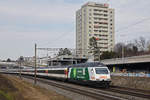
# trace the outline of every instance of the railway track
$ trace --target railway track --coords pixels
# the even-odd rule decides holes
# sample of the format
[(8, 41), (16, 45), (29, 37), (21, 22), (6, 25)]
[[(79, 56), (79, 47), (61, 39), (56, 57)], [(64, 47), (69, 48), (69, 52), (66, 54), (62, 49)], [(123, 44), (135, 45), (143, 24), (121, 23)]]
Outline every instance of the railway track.
[[(127, 88), (121, 87), (116, 87), (112, 86), (108, 89), (97, 88), (93, 87), (85, 86), (81, 85), (73, 84), (66, 82), (50, 80), (41, 78), (37, 78), (37, 81), (50, 85), (56, 87), (69, 91), (80, 94), (86, 96), (99, 100), (142, 100), (140, 99), (145, 100), (150, 100), (150, 93), (147, 91), (136, 89)], [(34, 79), (33, 77), (29, 76), (22, 76), (26, 78)]]
[[(78, 86), (74, 85), (71, 84), (71, 86), (66, 84), (69, 84), (67, 83), (62, 82), (58, 81), (60, 82), (45, 79), (41, 78), (37, 78), (37, 81), (50, 85), (55, 87), (63, 89), (69, 91), (80, 94), (86, 96), (90, 97), (97, 100), (129, 100), (124, 98), (111, 95), (104, 92), (100, 92), (90, 91), (86, 89), (87, 87)], [(34, 78), (29, 76), (25, 76), (23, 77), (32, 79)]]
[(138, 97), (143, 98), (150, 99), (150, 91), (143, 90), (135, 89), (128, 88), (120, 87), (112, 87), (106, 91), (118, 92), (117, 93), (125, 94)]
[(120, 89), (124, 90), (133, 91), (141, 93), (149, 94), (150, 96), (150, 90), (145, 90), (133, 88), (122, 87), (118, 86), (109, 86), (112, 88)]

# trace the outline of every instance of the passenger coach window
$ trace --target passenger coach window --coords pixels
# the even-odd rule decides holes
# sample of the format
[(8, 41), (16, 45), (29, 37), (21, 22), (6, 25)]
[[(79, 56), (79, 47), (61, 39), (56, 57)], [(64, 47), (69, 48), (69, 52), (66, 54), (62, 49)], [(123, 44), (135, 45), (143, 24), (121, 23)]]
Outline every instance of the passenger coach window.
[(48, 73), (59, 74), (65, 74), (64, 70), (48, 70)]
[(96, 74), (108, 74), (108, 70), (105, 68), (95, 68)]

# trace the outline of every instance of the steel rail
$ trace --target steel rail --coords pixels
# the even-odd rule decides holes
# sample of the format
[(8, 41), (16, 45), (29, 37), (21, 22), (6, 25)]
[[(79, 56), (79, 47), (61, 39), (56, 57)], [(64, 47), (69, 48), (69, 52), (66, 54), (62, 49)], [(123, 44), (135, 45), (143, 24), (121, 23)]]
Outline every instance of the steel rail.
[[(80, 88), (81, 89), (77, 88), (68, 86), (55, 82), (53, 82), (50, 80), (45, 79), (41, 78), (37, 78), (37, 81), (48, 84), (49, 85), (59, 88), (70, 91), (76, 93), (86, 96), (93, 98), (97, 100), (129, 100), (124, 98), (114, 96), (109, 94), (97, 92), (91, 92), (84, 89), (84, 90)], [(33, 77), (27, 76), (23, 76), (26, 78), (33, 79)]]
[(125, 90), (118, 88), (111, 88), (106, 91), (108, 91), (115, 92), (123, 94), (127, 94), (128, 95), (142, 98), (149, 99), (150, 99), (150, 94), (146, 94), (142, 92), (144, 91), (139, 92), (141, 91), (136, 92), (138, 91), (134, 91), (130, 89), (123, 89)]

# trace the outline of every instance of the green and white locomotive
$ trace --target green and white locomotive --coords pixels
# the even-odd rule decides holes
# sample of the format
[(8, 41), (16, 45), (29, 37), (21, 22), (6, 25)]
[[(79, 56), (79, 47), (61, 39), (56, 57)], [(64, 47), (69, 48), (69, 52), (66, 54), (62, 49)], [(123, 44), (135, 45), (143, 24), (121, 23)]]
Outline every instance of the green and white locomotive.
[(110, 72), (109, 70), (104, 64), (100, 63), (87, 63), (83, 64), (80, 64), (74, 65), (70, 67), (69, 66), (69, 70), (68, 73), (69, 71), (68, 80), (70, 80), (75, 82), (79, 82), (85, 84), (95, 85), (105, 87), (109, 87), (110, 81), (111, 83)]

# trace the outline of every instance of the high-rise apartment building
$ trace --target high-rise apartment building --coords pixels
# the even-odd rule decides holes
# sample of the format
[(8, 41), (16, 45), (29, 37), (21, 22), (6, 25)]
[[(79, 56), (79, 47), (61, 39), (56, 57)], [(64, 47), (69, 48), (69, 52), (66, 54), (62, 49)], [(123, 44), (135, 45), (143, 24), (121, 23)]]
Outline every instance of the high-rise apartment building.
[(97, 44), (100, 49), (100, 51), (101, 53), (105, 51), (113, 51), (115, 43), (114, 30), (115, 29), (114, 24), (114, 9), (111, 8), (110, 9), (108, 4), (101, 4), (93, 2), (89, 2), (85, 4), (76, 12), (76, 49), (81, 51), (78, 51), (77, 54), (81, 56), (86, 56), (88, 54), (87, 49), (89, 49), (89, 40), (91, 37), (95, 37), (97, 41)]

